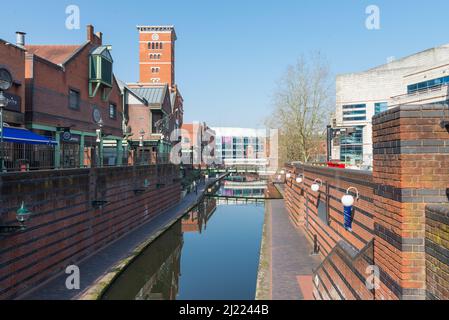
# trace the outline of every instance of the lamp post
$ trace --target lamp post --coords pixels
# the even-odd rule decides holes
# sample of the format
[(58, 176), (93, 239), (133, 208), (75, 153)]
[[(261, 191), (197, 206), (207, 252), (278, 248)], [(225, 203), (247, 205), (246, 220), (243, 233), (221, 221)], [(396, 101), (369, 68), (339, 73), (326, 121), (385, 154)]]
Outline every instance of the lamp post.
[(0, 173), (5, 171), (4, 158), (4, 135), (3, 116), (3, 112), (4, 108), (8, 105), (8, 101), (6, 97), (3, 95), (3, 91), (0, 91), (0, 132), (1, 130), (0, 137), (1, 150), (0, 157)]
[(139, 141), (140, 155), (141, 160), (140, 162), (142, 166), (144, 163), (143, 154), (144, 140), (145, 132), (142, 128), (139, 133), (140, 135)]
[(99, 129), (97, 129), (97, 138), (96, 142), (99, 144), (98, 149), (98, 156), (100, 165), (98, 166), (102, 167), (103, 165), (103, 151), (102, 153), (103, 145), (103, 127), (104, 123), (102, 119), (101, 118), (98, 122)]

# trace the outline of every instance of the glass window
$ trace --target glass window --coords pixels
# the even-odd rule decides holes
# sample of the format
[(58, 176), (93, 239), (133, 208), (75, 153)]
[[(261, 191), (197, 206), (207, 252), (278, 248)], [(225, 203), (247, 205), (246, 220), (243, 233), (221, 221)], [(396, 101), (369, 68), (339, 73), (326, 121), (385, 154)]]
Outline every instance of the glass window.
[(347, 121), (364, 121), (366, 120), (366, 116), (364, 117), (351, 117), (345, 118), (342, 120)]
[(116, 119), (117, 114), (116, 105), (112, 103), (110, 103), (109, 108), (109, 117), (112, 119)]
[(375, 103), (375, 115), (376, 115), (383, 112), (388, 110), (388, 103), (386, 102), (383, 102), (379, 103)]
[(354, 105), (343, 105), (343, 109), (345, 110), (350, 109), (358, 109), (365, 108), (366, 110), (366, 104), (356, 104)]
[(80, 107), (80, 92), (76, 90), (72, 89), (70, 89), (69, 92), (69, 108), (76, 110), (78, 110)]
[(353, 111), (347, 111), (343, 112), (343, 115), (364, 115), (366, 114), (366, 110), (355, 110)]

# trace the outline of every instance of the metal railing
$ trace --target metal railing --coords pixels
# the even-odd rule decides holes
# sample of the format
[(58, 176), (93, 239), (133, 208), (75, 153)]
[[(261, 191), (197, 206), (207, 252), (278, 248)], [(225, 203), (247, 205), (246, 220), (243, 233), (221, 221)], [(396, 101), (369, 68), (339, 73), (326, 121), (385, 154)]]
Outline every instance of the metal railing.
[[(56, 162), (56, 155), (57, 149), (52, 145), (43, 145), (21, 144), (8, 142), (4, 142), (0, 149), (0, 162), (3, 154), (3, 172), (20, 172), (40, 170), (67, 169), (97, 167), (101, 166), (105, 167), (124, 166), (142, 165), (169, 164), (169, 153), (143, 152), (136, 150), (126, 150), (118, 153), (116, 148), (104, 148), (100, 154), (98, 146), (88, 147), (83, 150), (75, 148), (62, 148), (59, 152), (59, 167)], [(81, 162), (80, 152), (83, 152), (83, 162)]]
[(4, 170), (9, 171), (18, 171), (41, 170), (52, 169), (55, 167), (54, 158), (54, 154), (55, 150), (54, 146), (46, 145), (16, 144), (16, 143), (4, 142), (0, 152), (0, 158), (2, 154), (3, 156)]

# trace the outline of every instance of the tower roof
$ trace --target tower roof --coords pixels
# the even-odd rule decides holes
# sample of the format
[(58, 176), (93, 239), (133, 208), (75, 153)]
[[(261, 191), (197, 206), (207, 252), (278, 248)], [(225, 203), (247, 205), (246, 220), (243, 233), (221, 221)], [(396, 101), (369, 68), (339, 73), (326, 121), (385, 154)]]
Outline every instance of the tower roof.
[(174, 40), (177, 40), (176, 31), (175, 33), (175, 28), (173, 25), (157, 26), (148, 26), (140, 25), (142, 26), (137, 26), (137, 28), (139, 31), (140, 32), (158, 32), (160, 33), (165, 32), (169, 32), (173, 34), (174, 38)]

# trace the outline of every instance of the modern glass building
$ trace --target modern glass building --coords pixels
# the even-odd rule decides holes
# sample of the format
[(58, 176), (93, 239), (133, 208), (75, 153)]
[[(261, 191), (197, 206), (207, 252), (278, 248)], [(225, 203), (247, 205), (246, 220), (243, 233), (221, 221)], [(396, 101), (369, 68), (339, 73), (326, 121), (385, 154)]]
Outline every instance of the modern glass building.
[(235, 128), (212, 128), (215, 132), (216, 150), (216, 163), (220, 163), (226, 166), (253, 166), (266, 167), (269, 163), (269, 151), (267, 130), (263, 129)]

